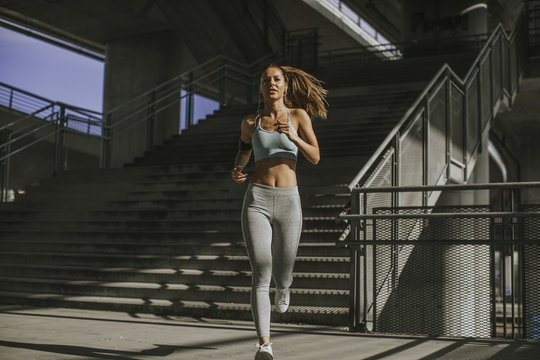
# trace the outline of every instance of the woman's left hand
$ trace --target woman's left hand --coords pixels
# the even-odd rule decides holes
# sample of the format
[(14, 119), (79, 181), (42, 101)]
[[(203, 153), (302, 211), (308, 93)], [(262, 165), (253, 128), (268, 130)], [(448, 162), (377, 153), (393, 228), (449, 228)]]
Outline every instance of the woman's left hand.
[(288, 138), (288, 139), (294, 143), (297, 139), (298, 135), (293, 132), (290, 127), (288, 122), (284, 123), (279, 122), (279, 119), (277, 122), (272, 125), (276, 126), (276, 131), (279, 133), (285, 134)]

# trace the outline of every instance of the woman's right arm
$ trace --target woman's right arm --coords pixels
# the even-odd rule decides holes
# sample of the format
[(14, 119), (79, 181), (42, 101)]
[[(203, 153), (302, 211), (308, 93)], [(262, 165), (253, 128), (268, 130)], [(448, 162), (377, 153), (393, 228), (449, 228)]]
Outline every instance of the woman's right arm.
[(243, 119), (241, 126), (241, 131), (239, 145), (239, 149), (236, 156), (234, 167), (232, 171), (232, 176), (233, 180), (237, 183), (241, 183), (245, 182), (247, 178), (247, 174), (242, 172), (242, 171), (248, 163), (251, 156), (252, 151), (251, 146), (251, 138), (249, 128), (248, 119), (247, 117)]

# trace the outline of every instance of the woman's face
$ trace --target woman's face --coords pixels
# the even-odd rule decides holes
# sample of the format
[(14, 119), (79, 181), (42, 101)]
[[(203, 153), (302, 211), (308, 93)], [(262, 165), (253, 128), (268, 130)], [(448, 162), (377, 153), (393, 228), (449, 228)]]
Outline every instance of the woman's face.
[(268, 67), (261, 75), (260, 85), (260, 89), (261, 93), (265, 99), (273, 100), (280, 99), (285, 95), (287, 87), (282, 71), (278, 68), (272, 67)]

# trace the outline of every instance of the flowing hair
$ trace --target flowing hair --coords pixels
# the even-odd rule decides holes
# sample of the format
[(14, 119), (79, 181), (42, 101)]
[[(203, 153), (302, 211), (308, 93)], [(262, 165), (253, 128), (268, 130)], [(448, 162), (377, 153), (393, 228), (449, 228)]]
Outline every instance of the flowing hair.
[(294, 67), (274, 65), (272, 64), (266, 68), (275, 68), (280, 69), (288, 86), (287, 94), (284, 98), (284, 102), (287, 107), (304, 109), (311, 118), (318, 117), (324, 119), (327, 117), (327, 108), (328, 104), (326, 97), (328, 90), (324, 89), (321, 81), (314, 76)]

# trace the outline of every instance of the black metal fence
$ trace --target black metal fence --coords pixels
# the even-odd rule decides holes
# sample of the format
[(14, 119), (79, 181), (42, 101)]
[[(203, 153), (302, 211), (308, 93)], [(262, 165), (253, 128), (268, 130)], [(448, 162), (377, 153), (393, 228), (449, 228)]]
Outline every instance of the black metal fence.
[[(354, 214), (345, 216), (352, 224), (352, 240), (345, 243), (351, 250), (351, 328), (380, 332), (475, 337), (495, 337), (540, 339), (540, 204), (540, 182), (534, 183), (517, 183), (375, 188), (360, 188), (353, 191), (353, 204)], [(415, 195), (428, 200), (427, 194), (435, 194), (438, 200), (435, 205), (399, 206), (399, 198)], [(387, 196), (390, 206), (368, 206), (372, 198)]]

